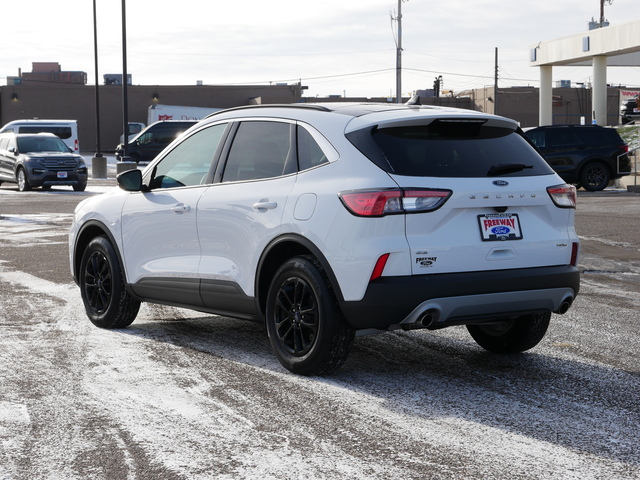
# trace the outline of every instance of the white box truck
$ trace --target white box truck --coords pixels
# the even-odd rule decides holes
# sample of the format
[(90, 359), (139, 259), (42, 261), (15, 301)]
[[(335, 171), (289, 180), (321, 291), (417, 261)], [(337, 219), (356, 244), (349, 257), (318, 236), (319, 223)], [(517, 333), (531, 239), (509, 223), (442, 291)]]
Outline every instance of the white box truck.
[(158, 104), (156, 105), (151, 105), (148, 109), (148, 113), (147, 126), (158, 121), (171, 120), (193, 120), (198, 121), (210, 114), (222, 110), (219, 108), (197, 107), (191, 106), (179, 106)]

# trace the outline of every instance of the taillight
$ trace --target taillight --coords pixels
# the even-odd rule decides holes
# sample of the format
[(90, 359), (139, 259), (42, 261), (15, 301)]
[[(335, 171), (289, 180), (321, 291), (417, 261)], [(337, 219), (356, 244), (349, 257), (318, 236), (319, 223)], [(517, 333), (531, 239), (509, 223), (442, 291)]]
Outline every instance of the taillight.
[(74, 142), (74, 147), (75, 151), (79, 151), (79, 141), (76, 139)]
[(452, 190), (424, 189), (377, 189), (375, 190), (356, 190), (340, 192), (339, 197), (347, 209), (353, 214), (358, 216), (377, 217), (391, 214), (420, 213), (432, 211), (441, 207), (452, 194)]
[(555, 205), (561, 208), (575, 208), (576, 206), (577, 197), (576, 190), (575, 186), (565, 184), (561, 185), (554, 186), (546, 188), (548, 192)]

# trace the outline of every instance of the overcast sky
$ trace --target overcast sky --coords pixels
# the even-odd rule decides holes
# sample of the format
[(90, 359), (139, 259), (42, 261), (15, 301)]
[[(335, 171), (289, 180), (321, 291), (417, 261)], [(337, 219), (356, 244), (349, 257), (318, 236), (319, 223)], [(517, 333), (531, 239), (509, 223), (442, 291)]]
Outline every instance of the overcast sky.
[[(303, 83), (309, 87), (306, 96), (395, 96), (396, 47), (392, 16), (397, 16), (398, 0), (233, 0), (227, 1), (177, 0), (169, 1), (126, 0), (128, 71), (137, 85), (194, 85), (199, 79), (205, 84)], [(538, 85), (538, 69), (529, 66), (529, 48), (538, 42), (588, 31), (588, 21), (600, 15), (600, 0), (406, 0), (402, 3), (403, 95), (416, 90), (432, 88), (435, 76), (443, 76), (443, 89), (456, 91), (493, 85), (495, 48), (498, 48), (499, 86)], [(92, 0), (23, 0), (3, 6), (2, 47), (0, 54), (0, 84), (6, 85), (6, 77), (31, 70), (32, 62), (58, 62), (65, 71), (86, 71), (89, 85), (95, 84)], [(99, 68), (99, 83), (103, 83), (103, 73), (122, 73), (122, 0), (97, 0)], [(605, 6), (605, 17), (614, 25), (640, 19), (640, 0), (615, 0)], [(640, 88), (640, 67), (608, 68), (607, 82)], [(554, 81), (589, 82), (592, 72), (590, 67), (554, 68)]]

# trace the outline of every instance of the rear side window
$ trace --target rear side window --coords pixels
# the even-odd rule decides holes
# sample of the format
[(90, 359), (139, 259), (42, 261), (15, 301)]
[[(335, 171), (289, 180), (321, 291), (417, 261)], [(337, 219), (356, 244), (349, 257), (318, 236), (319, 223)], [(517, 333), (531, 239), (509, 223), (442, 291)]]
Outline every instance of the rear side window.
[(421, 126), (405, 126), (354, 132), (347, 135), (350, 141), (378, 166), (389, 173), (406, 176), (441, 177), (481, 177), (494, 176), (490, 171), (493, 167), (508, 164), (524, 164), (528, 168), (518, 169), (505, 169), (500, 176), (525, 176), (551, 174), (553, 171), (544, 160), (519, 133), (510, 129), (486, 126), (480, 123), (459, 121), (441, 121), (437, 120), (427, 125)]
[(301, 126), (297, 126), (297, 146), (299, 170), (301, 171), (321, 165), (328, 162), (327, 157), (321, 148), (310, 133), (306, 129)]
[(287, 123), (258, 121), (247, 121), (240, 124), (231, 147), (222, 177), (222, 182), (272, 178), (288, 173), (291, 169), (292, 125)]
[(624, 143), (617, 132), (611, 128), (595, 128), (589, 130), (581, 129), (580, 132), (581, 137), (586, 145), (595, 146), (608, 146), (619, 145)]

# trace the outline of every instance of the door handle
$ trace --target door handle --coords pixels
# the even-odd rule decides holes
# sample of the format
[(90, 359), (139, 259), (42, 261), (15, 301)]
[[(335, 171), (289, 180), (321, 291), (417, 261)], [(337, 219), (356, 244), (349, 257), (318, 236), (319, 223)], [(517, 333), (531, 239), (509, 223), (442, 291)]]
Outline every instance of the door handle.
[(269, 210), (277, 208), (277, 202), (261, 201), (254, 204), (252, 205), (253, 209), (258, 210)]
[(171, 208), (171, 211), (177, 214), (182, 214), (190, 211), (190, 206), (181, 203)]

